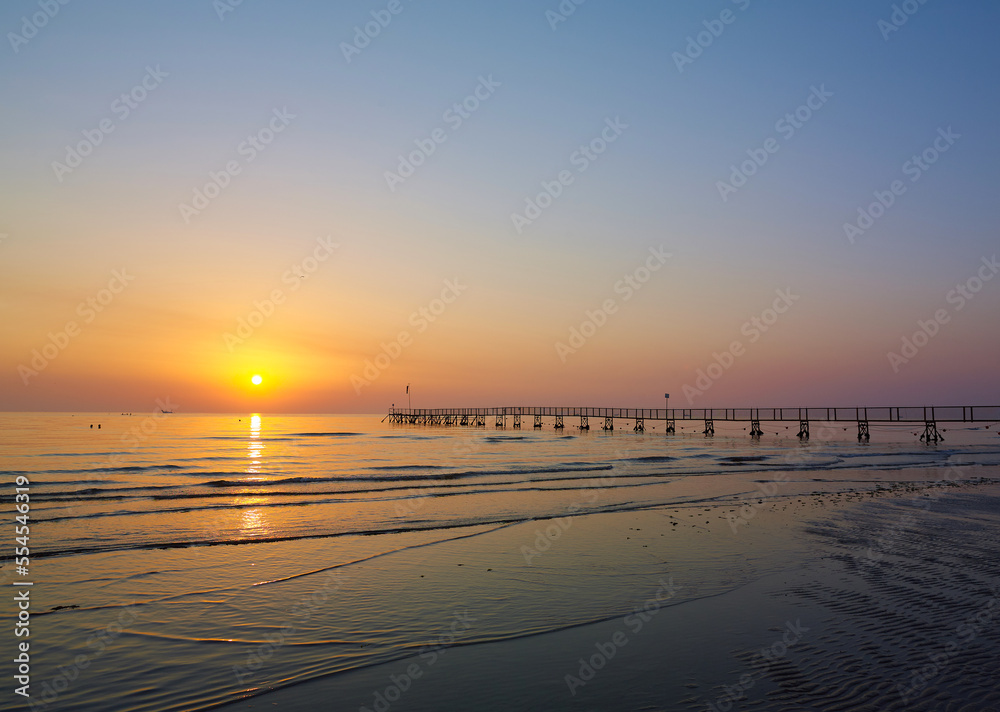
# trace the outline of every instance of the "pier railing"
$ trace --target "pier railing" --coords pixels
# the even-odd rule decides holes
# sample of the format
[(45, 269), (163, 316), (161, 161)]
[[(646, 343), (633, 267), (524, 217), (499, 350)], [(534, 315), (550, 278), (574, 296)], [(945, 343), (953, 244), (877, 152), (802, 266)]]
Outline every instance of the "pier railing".
[(496, 428), (507, 427), (507, 419), (512, 418), (512, 427), (520, 429), (523, 417), (533, 418), (533, 427), (542, 427), (544, 418), (554, 418), (554, 428), (564, 428), (566, 417), (580, 418), (579, 429), (590, 429), (589, 418), (603, 419), (602, 429), (613, 430), (615, 418), (633, 421), (633, 431), (645, 431), (645, 421), (665, 421), (667, 434), (675, 432), (675, 421), (704, 421), (706, 435), (714, 435), (714, 421), (751, 423), (751, 437), (763, 436), (760, 422), (798, 421), (799, 425), (798, 438), (809, 439), (811, 422), (857, 422), (859, 440), (868, 440), (870, 436), (869, 426), (873, 424), (916, 423), (925, 425), (921, 440), (933, 442), (944, 439), (937, 429), (937, 423), (1000, 423), (1000, 406), (952, 406), (846, 407), (722, 408), (671, 408), (655, 409), (600, 407), (519, 406), (500, 406), (480, 408), (445, 408), (429, 409), (391, 408), (386, 418), (395, 423), (438, 425), (485, 426), (487, 418), (495, 418)]
[(410, 417), (470, 416), (477, 415), (492, 417), (499, 415), (584, 417), (659, 420), (773, 421), (854, 422), (864, 420), (874, 423), (922, 423), (931, 420), (938, 422), (988, 423), (1000, 421), (1000, 406), (927, 406), (905, 407), (838, 407), (826, 408), (804, 407), (764, 408), (695, 408), (645, 409), (605, 407), (508, 406), (504, 407), (415, 409), (392, 408), (389, 413)]

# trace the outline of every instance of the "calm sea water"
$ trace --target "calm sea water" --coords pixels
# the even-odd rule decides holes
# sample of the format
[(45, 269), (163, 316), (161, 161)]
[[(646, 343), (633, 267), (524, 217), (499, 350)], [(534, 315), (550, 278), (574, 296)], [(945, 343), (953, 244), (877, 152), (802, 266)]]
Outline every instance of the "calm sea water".
[[(31, 575), (15, 578), (10, 558), (4, 560), (2, 581), (32, 580), (32, 697), (47, 710), (198, 710), (276, 688), (409, 656), (445, 644), (497, 641), (549, 632), (621, 615), (644, 587), (653, 590), (665, 571), (685, 571), (686, 597), (710, 596), (760, 576), (781, 561), (751, 557), (723, 521), (688, 524), (691, 532), (712, 534), (712, 545), (694, 545), (690, 536), (668, 552), (612, 548), (610, 535), (581, 525), (588, 514), (669, 509), (692, 519), (704, 503), (748, 501), (777, 479), (779, 497), (845, 490), (898, 480), (932, 480), (952, 464), (970, 476), (1000, 464), (1000, 439), (992, 429), (951, 429), (941, 445), (923, 446), (909, 429), (875, 427), (871, 444), (857, 444), (853, 428), (813, 426), (813, 440), (802, 444), (781, 424), (753, 443), (741, 427), (722, 428), (709, 440), (691, 426), (678, 434), (556, 430), (399, 426), (368, 416), (1, 414), (0, 463), (9, 499), (16, 476), (30, 480)], [(5, 631), (12, 628), (10, 601), (3, 607)], [(2, 709), (26, 706), (5, 693)]]

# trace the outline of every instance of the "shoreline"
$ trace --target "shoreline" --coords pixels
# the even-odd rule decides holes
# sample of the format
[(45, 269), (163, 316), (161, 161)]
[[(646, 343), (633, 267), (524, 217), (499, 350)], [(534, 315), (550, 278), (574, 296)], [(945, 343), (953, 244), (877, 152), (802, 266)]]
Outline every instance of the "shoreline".
[[(727, 590), (657, 607), (650, 621), (630, 637), (626, 615), (533, 636), (461, 645), (462, 655), (438, 658), (435, 668), (419, 668), (420, 682), (415, 678), (391, 709), (431, 710), (512, 708), (583, 709), (638, 709), (640, 705), (662, 704), (664, 709), (707, 709), (735, 689), (751, 689), (739, 683), (746, 671), (733, 678), (722, 661), (739, 664), (739, 657), (731, 657), (734, 645), (753, 650), (777, 635), (773, 629), (798, 631), (795, 643), (784, 642), (785, 648), (801, 651), (801, 661), (791, 654), (772, 663), (773, 671), (752, 682), (766, 709), (779, 709), (783, 695), (789, 695), (786, 669), (809, 663), (812, 676), (821, 674), (813, 657), (831, 654), (850, 656), (848, 641), (832, 629), (854, 614), (831, 614), (823, 606), (837, 607), (864, 588), (866, 577), (898, 558), (906, 537), (884, 540), (878, 558), (867, 557), (860, 541), (854, 561), (832, 551), (828, 539), (837, 535), (840, 519), (855, 520), (854, 526), (867, 526), (874, 538), (900, 524), (906, 494), (923, 501), (927, 488), (903, 487), (879, 496), (843, 497), (828, 509), (821, 494), (803, 505), (814, 512), (806, 522), (772, 504), (773, 521), (756, 520), (757, 528), (769, 530), (746, 547), (778, 549), (758, 554), (764, 562), (758, 576)], [(320, 678), (219, 707), (234, 710), (258, 710), (274, 706), (292, 711), (314, 709), (317, 700), (353, 700), (339, 709), (374, 708), (377, 690), (387, 690), (421, 659), (417, 655)], [(950, 485), (925, 508), (926, 520), (911, 523), (909, 536), (927, 540), (927, 530), (952, 517), (960, 503), (980, 499), (994, 515), (1000, 512), (1000, 484)], [(775, 537), (786, 537), (790, 528), (809, 532), (810, 544), (775, 570), (766, 570), (776, 558), (793, 550)], [(586, 681), (587, 668), (571, 664), (591, 654), (599, 656), (614, 650), (608, 661), (608, 670)], [(891, 710), (893, 699), (887, 687), (869, 682), (863, 685)], [(636, 693), (630, 671), (646, 669), (642, 679), (652, 684)], [(852, 587), (831, 588), (828, 581), (853, 575)], [(692, 641), (681, 651), (664, 647), (666, 642), (680, 638)], [(633, 598), (639, 603), (648, 602), (662, 582)], [(828, 589), (829, 600), (818, 603), (807, 592)], [(630, 514), (644, 520), (664, 513), (649, 510)], [(680, 573), (674, 572), (666, 580), (682, 588)], [(634, 707), (621, 707), (622, 695), (634, 697)], [(994, 535), (990, 545), (1000, 561), (1000, 543)], [(794, 620), (778, 620), (797, 614), (802, 624), (796, 629)], [(717, 671), (718, 686), (712, 687), (710, 670)], [(686, 666), (698, 670), (698, 676), (682, 673)], [(671, 662), (666, 666), (649, 663), (657, 658)], [(554, 677), (563, 680), (564, 688), (551, 684)], [(692, 646), (713, 652), (695, 655)], [(570, 675), (584, 684), (565, 684)], [(611, 658), (628, 661), (612, 667)], [(941, 595), (931, 587), (922, 594)], [(692, 526), (691, 538), (702, 534)], [(752, 611), (754, 622), (741, 612)], [(806, 618), (823, 624), (808, 625)]]

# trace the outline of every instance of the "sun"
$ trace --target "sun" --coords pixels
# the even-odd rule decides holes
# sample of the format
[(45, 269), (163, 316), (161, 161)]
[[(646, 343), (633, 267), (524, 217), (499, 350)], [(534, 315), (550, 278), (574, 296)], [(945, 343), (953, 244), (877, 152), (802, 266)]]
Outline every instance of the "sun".
[(252, 376), (251, 381), (254, 385), (259, 385), (261, 384), (263, 380), (261, 375), (257, 374), (256, 374)]

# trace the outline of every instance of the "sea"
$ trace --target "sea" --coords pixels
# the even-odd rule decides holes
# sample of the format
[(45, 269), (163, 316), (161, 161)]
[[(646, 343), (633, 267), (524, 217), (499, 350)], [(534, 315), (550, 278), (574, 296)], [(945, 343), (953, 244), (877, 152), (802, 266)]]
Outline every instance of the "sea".
[[(10, 592), (30, 591), (30, 635), (16, 637), (18, 607), (9, 592), (1, 610), (8, 662), (21, 642), (30, 642), (28, 697), (14, 692), (19, 681), (7, 673), (0, 709), (95, 710), (199, 710), (258, 700), (262, 710), (277, 691), (414, 659), (425, 669), (450, 651), (548, 635), (621, 617), (675, 579), (685, 582), (671, 604), (723, 594), (776, 572), (812, 545), (806, 537), (778, 535), (754, 551), (754, 532), (792, 526), (820, 513), (802, 502), (828, 503), (950, 480), (997, 477), (1000, 460), (997, 425), (945, 427), (943, 443), (924, 444), (915, 425), (872, 426), (871, 442), (858, 442), (853, 423), (813, 423), (810, 440), (796, 438), (797, 425), (765, 424), (763, 437), (753, 440), (741, 423), (717, 423), (714, 437), (705, 437), (701, 423), (682, 423), (678, 433), (632, 432), (631, 421), (618, 421), (614, 431), (581, 430), (567, 417), (566, 428), (495, 428), (393, 424), (374, 415), (164, 414), (0, 413), (0, 470), (3, 474), (7, 539), (0, 578)], [(379, 689), (315, 709), (379, 709)], [(385, 708), (406, 708), (383, 697)]]

